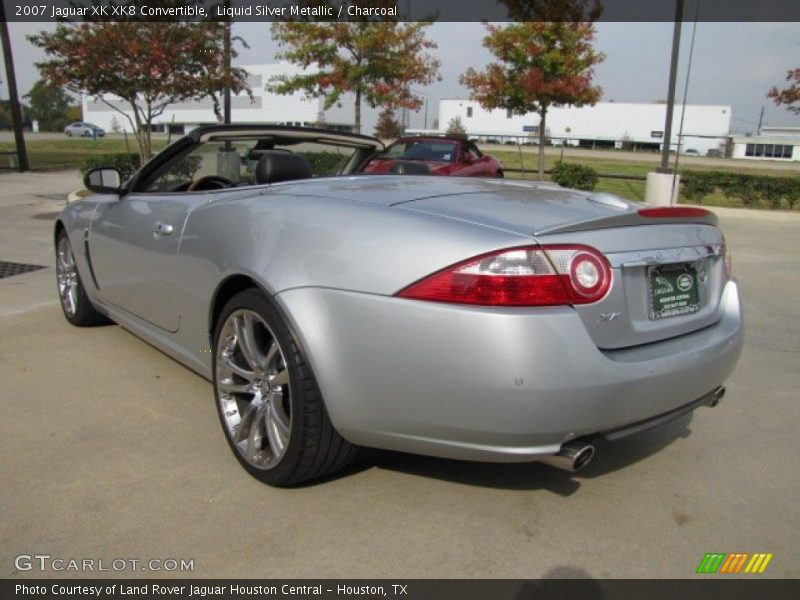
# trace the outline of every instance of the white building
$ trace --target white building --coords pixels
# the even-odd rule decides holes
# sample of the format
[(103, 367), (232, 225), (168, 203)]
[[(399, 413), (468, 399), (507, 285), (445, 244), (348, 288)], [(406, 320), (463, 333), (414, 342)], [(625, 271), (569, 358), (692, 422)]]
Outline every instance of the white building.
[(757, 160), (784, 160), (800, 161), (800, 127), (763, 127), (759, 136), (734, 136), (732, 157), (737, 158)]
[[(663, 142), (666, 104), (601, 102), (594, 106), (553, 108), (548, 111), (545, 126), (548, 137), (556, 144), (565, 143), (576, 146), (601, 147), (605, 146), (660, 149)], [(533, 112), (520, 117), (503, 109), (485, 110), (476, 102), (456, 99), (445, 99), (439, 103), (439, 130), (445, 132), (452, 118), (459, 117), (470, 137), (535, 143), (538, 137), (539, 116)], [(723, 105), (686, 105), (684, 118), (682, 152), (692, 149), (703, 155), (710, 149), (722, 149), (730, 133), (731, 107)], [(677, 148), (683, 105), (675, 105), (673, 115), (672, 148)]]
[[(282, 96), (266, 92), (265, 86), (273, 76), (303, 73), (302, 69), (287, 63), (241, 66), (248, 74), (248, 87), (252, 90), (253, 100), (246, 93), (234, 94), (231, 99), (231, 119), (233, 123), (251, 123), (311, 126), (317, 123), (322, 112), (322, 99), (306, 99), (302, 92)], [(154, 119), (154, 131), (170, 131), (177, 134), (187, 133), (198, 125), (219, 123), (210, 98), (199, 100), (192, 100), (168, 105), (162, 114)], [(109, 132), (114, 131), (113, 120), (121, 129), (132, 130), (131, 124), (125, 117), (102, 101), (83, 95), (83, 120), (95, 124)], [(129, 104), (116, 96), (106, 95), (103, 99), (132, 117)], [(325, 123), (327, 128), (350, 129), (349, 125)]]

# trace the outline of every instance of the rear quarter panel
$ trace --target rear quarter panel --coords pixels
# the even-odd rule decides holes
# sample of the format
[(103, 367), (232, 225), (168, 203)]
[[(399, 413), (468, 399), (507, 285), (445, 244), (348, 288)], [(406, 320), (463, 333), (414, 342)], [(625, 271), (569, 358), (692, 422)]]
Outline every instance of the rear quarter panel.
[(463, 259), (497, 249), (531, 242), (530, 238), (509, 232), (427, 214), (402, 210), (381, 204), (300, 194), (276, 185), (268, 188), (222, 192), (211, 195), (209, 202), (191, 213), (186, 224), (180, 248), (177, 274), (178, 300), (184, 313), (181, 317), (199, 325), (207, 323), (213, 292), (222, 281), (235, 274), (247, 274), (272, 295), (294, 288), (317, 287), (384, 295), (391, 295), (421, 278)]

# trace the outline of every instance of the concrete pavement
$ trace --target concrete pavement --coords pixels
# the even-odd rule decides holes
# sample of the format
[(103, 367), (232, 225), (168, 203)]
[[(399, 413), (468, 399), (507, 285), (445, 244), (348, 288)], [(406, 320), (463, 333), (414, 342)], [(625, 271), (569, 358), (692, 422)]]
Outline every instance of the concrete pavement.
[[(193, 558), (196, 577), (538, 577), (546, 574), (591, 577), (691, 577), (706, 552), (772, 552), (774, 556), (764, 577), (799, 577), (800, 480), (796, 458), (797, 427), (800, 422), (800, 329), (796, 306), (800, 291), (800, 263), (794, 250), (800, 235), (800, 214), (717, 209), (733, 253), (734, 272), (742, 284), (747, 327), (745, 351), (719, 408), (698, 410), (693, 417), (601, 448), (595, 463), (577, 476), (539, 465), (486, 465), (370, 451), (359, 468), (323, 482), (294, 490), (271, 489), (248, 476), (231, 456), (216, 416), (210, 384), (116, 325), (82, 330), (67, 325), (57, 304), (53, 268), (0, 280), (0, 398), (4, 412), (0, 424), (0, 577), (71, 576), (75, 573), (20, 571), (13, 566), (16, 555), (42, 553), (67, 559)], [(80, 185), (76, 172), (0, 176), (0, 260), (52, 264), (51, 216), (64, 202), (57, 198)], [(181, 575), (127, 570), (119, 575)]]

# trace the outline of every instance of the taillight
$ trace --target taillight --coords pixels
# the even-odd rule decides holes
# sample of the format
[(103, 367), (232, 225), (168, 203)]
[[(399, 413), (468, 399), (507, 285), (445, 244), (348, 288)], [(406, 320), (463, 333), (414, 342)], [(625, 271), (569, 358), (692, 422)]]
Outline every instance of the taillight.
[(495, 306), (547, 306), (591, 303), (602, 299), (611, 287), (612, 271), (606, 258), (594, 248), (581, 245), (551, 245), (513, 248), (475, 257), (446, 268), (407, 287), (397, 293), (398, 297), (439, 302)]

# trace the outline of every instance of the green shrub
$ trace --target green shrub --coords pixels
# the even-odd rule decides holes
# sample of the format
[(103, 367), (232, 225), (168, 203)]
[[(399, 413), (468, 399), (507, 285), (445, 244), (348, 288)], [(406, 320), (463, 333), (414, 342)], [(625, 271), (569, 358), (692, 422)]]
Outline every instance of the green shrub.
[(312, 173), (316, 176), (327, 175), (338, 175), (351, 156), (332, 152), (306, 152), (300, 153), (310, 161)]
[(138, 154), (118, 153), (111, 153), (109, 154), (88, 156), (80, 163), (79, 170), (83, 176), (91, 169), (103, 167), (115, 168), (120, 171), (122, 181), (126, 181), (140, 166), (140, 158)]
[(576, 164), (568, 164), (561, 161), (557, 161), (550, 174), (551, 179), (560, 185), (564, 187), (583, 190), (593, 190), (598, 182), (598, 176), (596, 171), (590, 167)]
[(789, 209), (793, 209), (800, 196), (800, 177), (779, 177), (720, 171), (690, 171), (682, 175), (683, 188), (682, 193), (684, 199), (696, 203), (701, 203), (705, 197), (718, 190), (727, 198), (739, 198), (745, 208), (755, 208), (761, 206), (772, 209), (782, 209), (785, 201)]

